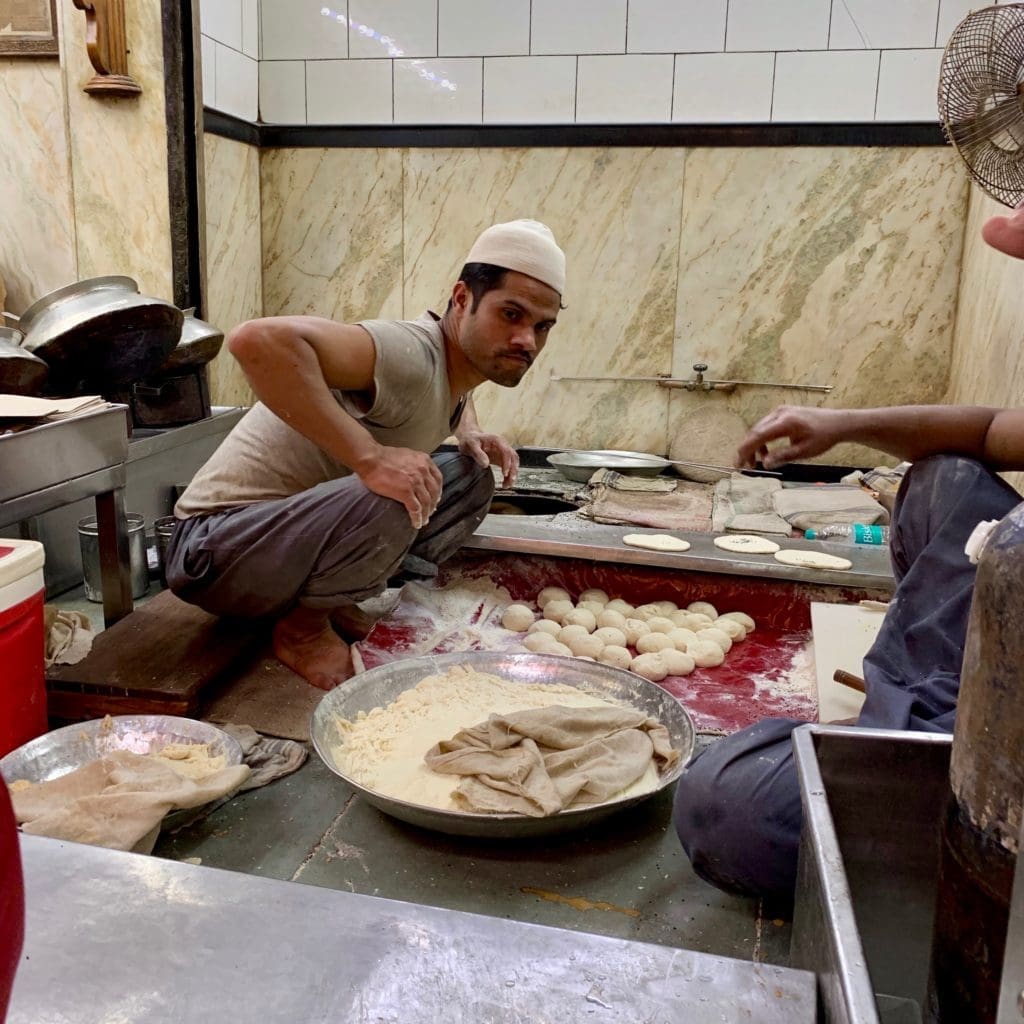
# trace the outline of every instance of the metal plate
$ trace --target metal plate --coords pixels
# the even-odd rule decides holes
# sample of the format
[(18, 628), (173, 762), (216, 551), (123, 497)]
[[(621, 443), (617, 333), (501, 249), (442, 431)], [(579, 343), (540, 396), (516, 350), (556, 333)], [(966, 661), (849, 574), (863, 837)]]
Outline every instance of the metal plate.
[[(692, 755), (695, 741), (694, 726), (685, 708), (665, 690), (635, 674), (597, 663), (581, 662), (562, 656), (471, 652), (413, 658), (379, 666), (352, 679), (326, 694), (313, 713), (310, 738), (323, 762), (376, 808), (394, 817), (419, 826), (451, 834), (499, 838), (531, 837), (561, 833), (587, 826), (649, 798), (675, 781)], [(681, 754), (675, 766), (662, 776), (658, 787), (649, 793), (616, 800), (598, 806), (572, 809), (545, 817), (472, 813), (428, 807), (383, 795), (350, 778), (335, 761), (333, 750), (345, 742), (337, 724), (338, 719), (352, 719), (360, 712), (387, 705), (428, 676), (458, 667), (470, 668), (516, 683), (563, 684), (635, 707), (660, 720), (668, 729), (673, 747)]]
[(670, 464), (663, 458), (649, 454), (615, 450), (595, 450), (597, 451), (555, 453), (548, 456), (546, 461), (569, 479), (586, 482), (596, 470), (603, 468), (613, 470), (624, 475), (651, 477), (660, 475)]
[(171, 743), (209, 744), (211, 757), (224, 756), (226, 765), (236, 765), (242, 762), (242, 750), (236, 740), (215, 726), (183, 717), (159, 715), (139, 715), (96, 719), (54, 730), (23, 745), (0, 759), (0, 774), (8, 784), (22, 779), (35, 783), (50, 781), (116, 750), (124, 750), (143, 755), (159, 750)]

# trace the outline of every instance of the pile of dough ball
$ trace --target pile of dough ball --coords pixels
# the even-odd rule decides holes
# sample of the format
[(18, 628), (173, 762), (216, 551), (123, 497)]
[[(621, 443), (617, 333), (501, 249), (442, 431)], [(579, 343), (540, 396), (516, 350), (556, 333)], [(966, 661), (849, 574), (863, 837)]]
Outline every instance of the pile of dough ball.
[(536, 598), (539, 616), (529, 604), (511, 604), (504, 612), (500, 624), (513, 632), (524, 633), (523, 645), (532, 652), (576, 657), (630, 670), (650, 680), (659, 681), (669, 676), (689, 675), (696, 667), (707, 668), (721, 665), (734, 644), (742, 642), (755, 627), (754, 619), (742, 612), (721, 613), (709, 602), (696, 601), (681, 609), (672, 601), (651, 602), (637, 607), (620, 598), (611, 599), (603, 589), (586, 589), (575, 602), (569, 592), (559, 587), (545, 587)]

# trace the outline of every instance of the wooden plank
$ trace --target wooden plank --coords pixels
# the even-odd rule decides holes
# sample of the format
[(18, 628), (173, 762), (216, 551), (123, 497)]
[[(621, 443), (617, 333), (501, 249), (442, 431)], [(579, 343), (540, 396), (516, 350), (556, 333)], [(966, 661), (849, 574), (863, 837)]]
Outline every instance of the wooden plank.
[(236, 620), (220, 619), (182, 601), (166, 590), (96, 637), (91, 653), (76, 665), (53, 666), (46, 676), (50, 691), (99, 694), (142, 701), (171, 701), (177, 706), (194, 706), (200, 692), (267, 641), (262, 626)]
[(87, 692), (67, 692), (50, 690), (47, 700), (47, 712), (50, 720), (75, 721), (85, 721), (112, 715), (162, 714), (196, 718), (198, 700), (163, 700), (145, 697), (99, 694)]

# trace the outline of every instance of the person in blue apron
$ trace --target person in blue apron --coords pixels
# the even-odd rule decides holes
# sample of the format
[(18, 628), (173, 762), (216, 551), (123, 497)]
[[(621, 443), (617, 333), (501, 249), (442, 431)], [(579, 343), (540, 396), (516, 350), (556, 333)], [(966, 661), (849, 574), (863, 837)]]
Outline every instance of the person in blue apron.
[[(882, 409), (850, 410), (780, 407), (753, 426), (737, 452), (737, 467), (751, 467), (759, 460), (768, 468), (821, 455), (840, 442), (862, 443), (913, 463), (901, 484), (894, 511), (890, 550), (897, 586), (876, 641), (863, 661), (866, 699), (856, 724), (864, 727), (952, 733), (955, 721), (961, 668), (976, 568), (963, 549), (979, 522), (1003, 519), (1023, 498), (996, 473), (1006, 470), (1024, 470), (1024, 410), (946, 406), (918, 406)], [(678, 783), (674, 809), (674, 825), (697, 874), (720, 888), (742, 894), (788, 900), (794, 891), (802, 811), (790, 733), (802, 722), (792, 719), (767, 719), (715, 743), (695, 759)], [(1024, 209), (987, 221), (981, 234), (987, 243), (1008, 256), (1024, 260)]]

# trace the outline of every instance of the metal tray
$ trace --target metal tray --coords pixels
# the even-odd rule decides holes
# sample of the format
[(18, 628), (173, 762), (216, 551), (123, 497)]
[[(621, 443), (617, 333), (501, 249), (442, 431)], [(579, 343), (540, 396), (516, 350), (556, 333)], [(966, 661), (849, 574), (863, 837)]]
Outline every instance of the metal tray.
[(78, 723), (49, 732), (23, 745), (0, 759), (0, 774), (8, 784), (21, 780), (37, 783), (53, 780), (118, 749), (146, 755), (172, 743), (193, 743), (208, 744), (212, 756), (225, 756), (225, 765), (236, 765), (242, 762), (242, 750), (237, 741), (215, 726), (187, 718), (163, 715), (141, 715), (137, 716), (117, 716)]
[(670, 464), (664, 458), (643, 453), (628, 452), (616, 450), (597, 450), (585, 452), (567, 452), (557, 453), (547, 456), (547, 462), (558, 470), (562, 475), (571, 480), (585, 482), (599, 469), (605, 468), (627, 475), (650, 477), (659, 476)]
[[(382, 812), (412, 824), (449, 834), (496, 838), (525, 838), (561, 833), (582, 828), (645, 800), (675, 782), (692, 755), (695, 741), (694, 726), (685, 708), (661, 687), (632, 673), (607, 666), (553, 655), (476, 652), (420, 657), (382, 665), (352, 679), (328, 693), (315, 708), (311, 723), (311, 740), (325, 765)], [(650, 793), (624, 798), (593, 807), (572, 809), (545, 817), (472, 813), (434, 808), (399, 800), (371, 790), (346, 775), (334, 759), (333, 748), (344, 742), (336, 720), (353, 718), (360, 712), (387, 705), (427, 676), (464, 666), (521, 684), (540, 683), (567, 685), (633, 706), (660, 720), (668, 729), (674, 748), (680, 752), (679, 762), (662, 776), (658, 787)]]

